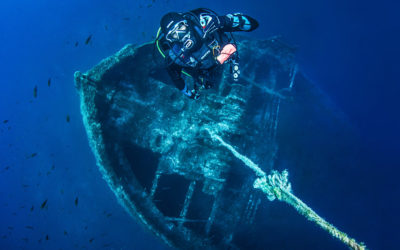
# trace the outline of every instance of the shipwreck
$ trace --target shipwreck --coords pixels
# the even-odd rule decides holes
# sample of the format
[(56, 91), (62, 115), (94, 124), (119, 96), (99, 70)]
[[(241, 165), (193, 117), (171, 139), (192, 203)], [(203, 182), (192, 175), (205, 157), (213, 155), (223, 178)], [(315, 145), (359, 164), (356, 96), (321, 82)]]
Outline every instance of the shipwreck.
[(297, 165), (300, 160), (287, 152), (295, 150), (302, 146), (300, 140), (293, 145), (284, 134), (308, 137), (311, 133), (309, 124), (325, 123), (325, 133), (334, 134), (333, 129), (346, 127), (338, 112), (329, 105), (321, 91), (300, 72), (294, 58), (295, 49), (282, 42), (278, 37), (263, 40), (257, 40), (242, 38), (238, 39), (242, 73), (239, 82), (230, 81), (228, 66), (221, 69), (218, 82), (211, 89), (202, 91), (200, 100), (195, 101), (185, 97), (171, 84), (163, 64), (163, 60), (151, 42), (139, 46), (127, 45), (115, 54), (105, 59), (85, 73), (75, 72), (75, 83), (80, 97), (82, 117), (99, 170), (123, 207), (130, 214), (169, 246), (181, 249), (261, 249), (268, 248), (268, 236), (261, 238), (252, 237), (266, 222), (260, 223), (275, 199), (286, 202), (307, 218), (353, 249), (365, 249), (364, 245), (357, 242), (320, 217), (310, 208), (293, 194), (286, 169), (278, 169), (283, 165)]

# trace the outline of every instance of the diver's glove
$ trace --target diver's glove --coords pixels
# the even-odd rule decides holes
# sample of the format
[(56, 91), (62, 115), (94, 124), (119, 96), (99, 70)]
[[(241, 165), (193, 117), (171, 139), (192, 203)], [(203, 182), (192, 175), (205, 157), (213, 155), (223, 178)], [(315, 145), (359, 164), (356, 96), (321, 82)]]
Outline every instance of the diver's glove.
[(198, 100), (200, 98), (200, 94), (197, 90), (193, 89), (192, 91), (191, 89), (191, 95), (188, 97), (195, 100)]
[(217, 16), (215, 15), (210, 14), (206, 13), (201, 13), (200, 16), (200, 24), (203, 30), (203, 39), (205, 38), (222, 27), (221, 22)]
[(186, 85), (185, 88), (182, 90), (180, 91), (188, 97), (192, 99), (197, 100), (199, 99), (200, 95), (197, 90), (193, 89), (194, 90), (188, 90)]
[(212, 88), (212, 82), (208, 79), (206, 78), (208, 77), (200, 76), (197, 83), (198, 83), (198, 87), (199, 85), (201, 90), (205, 89), (209, 89)]

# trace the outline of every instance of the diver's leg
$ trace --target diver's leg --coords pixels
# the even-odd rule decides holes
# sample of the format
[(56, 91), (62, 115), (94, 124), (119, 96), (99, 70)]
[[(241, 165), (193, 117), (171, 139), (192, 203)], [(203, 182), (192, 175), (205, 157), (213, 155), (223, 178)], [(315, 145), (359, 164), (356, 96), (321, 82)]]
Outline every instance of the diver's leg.
[(235, 13), (233, 14), (228, 14), (225, 16), (221, 16), (217, 17), (219, 18), (221, 22), (223, 27), (222, 31), (227, 32), (242, 31), (249, 32), (255, 30), (259, 25), (259, 23), (253, 18), (247, 15), (244, 15), (240, 13)]

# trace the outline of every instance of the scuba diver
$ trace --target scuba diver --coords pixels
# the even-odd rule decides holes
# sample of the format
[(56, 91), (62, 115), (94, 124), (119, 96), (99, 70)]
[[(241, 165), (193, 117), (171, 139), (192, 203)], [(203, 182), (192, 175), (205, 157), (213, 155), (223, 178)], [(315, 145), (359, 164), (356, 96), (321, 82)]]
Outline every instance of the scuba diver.
[[(220, 16), (211, 10), (203, 8), (200, 8), (184, 13), (171, 12), (164, 15), (160, 22), (160, 28), (157, 35), (156, 44), (161, 54), (165, 59), (168, 73), (177, 88), (189, 98), (197, 100), (199, 97), (199, 88), (211, 88), (216, 74), (216, 70), (226, 62), (230, 63), (233, 80), (237, 81), (240, 73), (239, 67), (237, 47), (232, 34), (228, 37), (227, 33), (238, 31), (244, 31), (249, 32), (255, 30), (258, 26), (258, 22), (249, 16), (238, 13)], [(193, 77), (195, 83), (192, 90), (182, 78), (182, 74)]]

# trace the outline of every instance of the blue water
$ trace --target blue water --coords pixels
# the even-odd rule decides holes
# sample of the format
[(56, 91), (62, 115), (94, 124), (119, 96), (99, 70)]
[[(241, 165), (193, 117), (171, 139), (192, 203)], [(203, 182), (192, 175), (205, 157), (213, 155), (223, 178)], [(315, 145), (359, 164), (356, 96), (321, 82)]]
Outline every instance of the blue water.
[[(400, 186), (397, 182), (400, 164), (399, 156), (400, 150), (399, 82), (398, 74), (400, 66), (400, 22), (398, 16), (399, 4), (394, 1), (337, 1), (333, 0), (275, 1), (175, 1), (79, 0), (61, 1), (39, 0), (1, 0), (0, 5), (0, 71), (1, 75), (0, 110), (0, 249), (7, 249), (167, 249), (160, 241), (133, 221), (121, 207), (97, 170), (94, 157), (88, 145), (79, 110), (79, 100), (73, 84), (73, 71), (79, 70), (85, 71), (105, 57), (117, 51), (127, 43), (140, 43), (151, 40), (158, 26), (159, 19), (165, 12), (174, 10), (183, 11), (202, 6), (209, 7), (220, 13), (240, 12), (247, 13), (260, 21), (260, 28), (249, 35), (255, 38), (266, 38), (273, 35), (282, 35), (287, 42), (298, 47), (297, 60), (302, 71), (328, 95), (358, 129), (363, 141), (362, 153), (363, 163), (326, 180), (326, 184), (334, 187), (342, 182), (356, 182), (355, 190), (337, 190), (337, 194), (349, 197), (346, 204), (336, 204), (335, 208), (322, 205), (316, 209), (334, 223), (348, 226), (344, 231), (364, 242), (372, 249), (395, 249), (399, 234), (399, 204)], [(323, 203), (323, 197), (296, 193), (311, 205)], [(91, 42), (86, 45), (85, 40), (92, 34)], [(280, 249), (278, 242), (269, 249)], [(346, 209), (354, 216), (346, 217)], [(37, 85), (37, 97), (32, 96)], [(41, 205), (46, 199), (47, 203), (42, 210)]]

